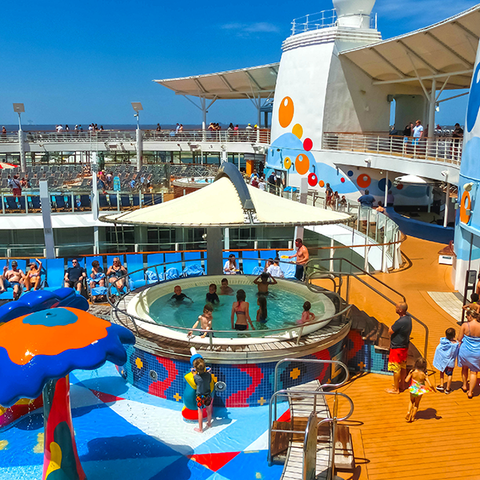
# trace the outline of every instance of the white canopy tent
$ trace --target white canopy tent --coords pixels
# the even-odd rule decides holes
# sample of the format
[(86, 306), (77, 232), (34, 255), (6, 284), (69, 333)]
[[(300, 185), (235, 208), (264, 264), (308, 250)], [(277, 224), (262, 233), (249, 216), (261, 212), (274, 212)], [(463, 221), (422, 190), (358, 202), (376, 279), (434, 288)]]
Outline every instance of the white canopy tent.
[(209, 274), (222, 274), (222, 227), (283, 226), (299, 226), (344, 223), (352, 217), (348, 214), (323, 209), (294, 202), (246, 185), (238, 169), (232, 164), (225, 162), (221, 167), (215, 181), (211, 184), (190, 194), (165, 203), (126, 213), (104, 215), (98, 218), (102, 221), (115, 224), (150, 225), (168, 227), (188, 227), (207, 228), (207, 257)]

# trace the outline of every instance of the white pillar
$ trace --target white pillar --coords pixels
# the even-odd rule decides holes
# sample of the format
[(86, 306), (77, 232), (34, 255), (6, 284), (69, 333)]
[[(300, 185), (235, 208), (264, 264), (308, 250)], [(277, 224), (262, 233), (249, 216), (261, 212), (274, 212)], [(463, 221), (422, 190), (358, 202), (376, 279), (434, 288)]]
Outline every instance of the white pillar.
[(386, 172), (385, 181), (386, 179), (385, 188), (385, 192), (384, 205), (385, 209), (387, 207), (388, 199), (388, 193), (389, 189), (388, 187), (389, 177), (389, 173), (387, 170)]
[(48, 180), (41, 180), (39, 183), (41, 205), (42, 207), (42, 214), (44, 234), (45, 244), (45, 255), (47, 259), (54, 259), (55, 257), (54, 239), (53, 232), (51, 216), (51, 204), (49, 196), (48, 187)]
[(447, 182), (446, 195), (445, 205), (444, 214), (444, 222), (443, 226), (447, 228), (449, 211), (450, 195), (450, 183)]
[(228, 155), (227, 151), (223, 150), (222, 149), (221, 156), (222, 163), (224, 162), (228, 162)]
[(428, 129), (429, 134), (428, 135), (430, 138), (434, 138), (435, 128), (435, 117), (436, 95), (436, 79), (432, 79), (432, 86), (430, 98), (429, 109), (429, 116), (428, 120), (429, 130)]
[(26, 172), (26, 161), (25, 146), (24, 141), (25, 141), (23, 129), (22, 131), (21, 127), (18, 131), (18, 138), (20, 157), (20, 164), (21, 170), (22, 172)]
[[(93, 219), (95, 222), (98, 220), (99, 212), (98, 188), (97, 183), (98, 162), (97, 156), (97, 152), (92, 152), (91, 159), (92, 183), (92, 199), (91, 204)], [(94, 226), (94, 234), (93, 253), (98, 255), (99, 251), (99, 235), (98, 226)]]
[(229, 227), (228, 229), (228, 227), (224, 229), (224, 250), (229, 250), (230, 248)]
[[(300, 203), (305, 204), (307, 203), (308, 189), (308, 179), (306, 178), (301, 178), (300, 181)], [(300, 227), (299, 226), (295, 227), (295, 236), (294, 240), (298, 238), (302, 239), (303, 241), (304, 233), (304, 227)]]
[(137, 171), (141, 171), (142, 161), (142, 146), (143, 148), (142, 141), (142, 132), (139, 127), (136, 130), (136, 159)]

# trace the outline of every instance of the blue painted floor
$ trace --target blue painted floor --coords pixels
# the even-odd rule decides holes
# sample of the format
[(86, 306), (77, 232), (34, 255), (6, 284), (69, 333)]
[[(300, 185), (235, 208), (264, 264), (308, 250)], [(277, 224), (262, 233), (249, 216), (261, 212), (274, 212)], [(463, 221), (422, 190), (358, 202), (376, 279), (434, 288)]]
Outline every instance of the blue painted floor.
[[(268, 407), (214, 409), (214, 419), (212, 427), (201, 434), (193, 430), (197, 424), (185, 421), (181, 415), (182, 404), (154, 397), (125, 383), (113, 365), (109, 364), (95, 371), (76, 371), (70, 375), (73, 422), (80, 459), (88, 479), (111, 480), (127, 479), (132, 480), (224, 480), (278, 480), (284, 467), (277, 465), (268, 468), (267, 461)], [(43, 460), (43, 413), (34, 413), (0, 434), (0, 480), (41, 479)]]

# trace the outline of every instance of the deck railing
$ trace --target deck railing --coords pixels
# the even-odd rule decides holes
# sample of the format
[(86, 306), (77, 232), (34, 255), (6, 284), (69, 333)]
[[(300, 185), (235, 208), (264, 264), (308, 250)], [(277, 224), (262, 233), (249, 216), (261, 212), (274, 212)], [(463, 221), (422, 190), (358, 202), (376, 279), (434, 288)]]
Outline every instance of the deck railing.
[(408, 137), (383, 134), (341, 133), (327, 132), (323, 134), (323, 149), (330, 150), (378, 154), (433, 161), (460, 166), (462, 153), (462, 139), (449, 137), (429, 138), (425, 138), (418, 140)]
[[(221, 142), (270, 144), (270, 129), (252, 128), (251, 129), (210, 131), (206, 130), (185, 130), (179, 133), (172, 130), (142, 130), (143, 142), (174, 142), (178, 143), (185, 142)], [(106, 131), (84, 132), (75, 131), (63, 132), (38, 132), (28, 131), (24, 132), (24, 142), (46, 144), (57, 143), (111, 143), (136, 142), (136, 131), (120, 131), (104, 130)], [(18, 132), (9, 132), (0, 136), (0, 144), (18, 144), (19, 139)]]

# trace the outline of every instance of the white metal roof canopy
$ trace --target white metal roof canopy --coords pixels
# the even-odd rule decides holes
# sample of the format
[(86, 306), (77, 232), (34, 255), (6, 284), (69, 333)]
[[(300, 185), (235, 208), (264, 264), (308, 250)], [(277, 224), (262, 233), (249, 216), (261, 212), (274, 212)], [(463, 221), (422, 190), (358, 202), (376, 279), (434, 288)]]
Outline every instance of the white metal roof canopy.
[(342, 52), (339, 57), (347, 58), (372, 78), (374, 84), (399, 84), (408, 85), (412, 82), (423, 83), (423, 87), (431, 90), (434, 79), (438, 80), (438, 84), (445, 89), (469, 89), (480, 33), (480, 3), (470, 9), (436, 24), (413, 32), (374, 44)]

